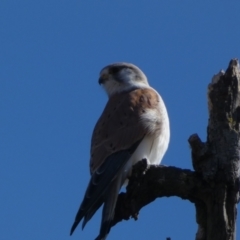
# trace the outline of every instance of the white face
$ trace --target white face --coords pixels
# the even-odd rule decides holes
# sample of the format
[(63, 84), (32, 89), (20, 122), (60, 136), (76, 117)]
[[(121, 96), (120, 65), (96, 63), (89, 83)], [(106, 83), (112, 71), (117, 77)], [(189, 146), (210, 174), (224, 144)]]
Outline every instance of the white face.
[(143, 88), (147, 86), (149, 86), (147, 80), (146, 76), (144, 74), (139, 68), (132, 64), (124, 63), (117, 63), (108, 66), (104, 68), (103, 69), (100, 73), (100, 76), (99, 83), (102, 84), (108, 95), (109, 96), (119, 92), (126, 91), (132, 88)]

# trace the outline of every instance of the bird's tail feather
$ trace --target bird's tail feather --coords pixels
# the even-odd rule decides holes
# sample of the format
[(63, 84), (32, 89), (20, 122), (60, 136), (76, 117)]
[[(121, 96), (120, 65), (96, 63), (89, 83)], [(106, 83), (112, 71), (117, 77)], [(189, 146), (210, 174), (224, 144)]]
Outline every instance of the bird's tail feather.
[(103, 198), (104, 200), (105, 193), (102, 197), (101, 195), (101, 198), (92, 206), (91, 207), (87, 212), (84, 217), (84, 219), (82, 225), (82, 229), (84, 229), (84, 228), (87, 223), (92, 217), (99, 208), (100, 208), (104, 201)]
[(101, 224), (100, 233), (98, 237), (94, 240), (105, 240), (107, 236), (110, 231), (113, 218), (114, 218), (115, 208), (118, 196), (119, 191), (121, 187), (122, 179), (121, 173), (111, 184), (109, 187), (108, 191), (106, 193), (106, 197), (102, 213), (102, 220)]

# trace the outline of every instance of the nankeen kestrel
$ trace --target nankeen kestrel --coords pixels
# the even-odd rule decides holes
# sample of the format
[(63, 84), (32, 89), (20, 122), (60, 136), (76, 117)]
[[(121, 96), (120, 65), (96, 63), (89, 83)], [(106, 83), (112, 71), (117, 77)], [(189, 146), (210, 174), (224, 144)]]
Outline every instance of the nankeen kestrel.
[(100, 73), (99, 83), (103, 86), (108, 95), (109, 99), (103, 112), (96, 124), (92, 135), (90, 164), (91, 178), (89, 183), (83, 200), (78, 211), (70, 233), (71, 235), (83, 217), (83, 228), (103, 203), (102, 219), (99, 236), (95, 240), (105, 240), (111, 228), (111, 222), (114, 217), (114, 213), (119, 190), (131, 173), (132, 166), (138, 161), (146, 158), (149, 164), (160, 164), (161, 161), (168, 147), (170, 136), (169, 120), (165, 105), (161, 97), (156, 90), (149, 86), (148, 81), (145, 75), (137, 66), (127, 63), (114, 63), (103, 68)]

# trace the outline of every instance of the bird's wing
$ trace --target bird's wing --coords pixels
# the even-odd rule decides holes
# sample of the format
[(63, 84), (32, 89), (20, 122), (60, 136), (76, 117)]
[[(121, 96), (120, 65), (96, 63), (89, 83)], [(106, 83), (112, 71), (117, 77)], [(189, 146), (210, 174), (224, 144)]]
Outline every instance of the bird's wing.
[(134, 143), (143, 138), (144, 135), (149, 134), (152, 130), (152, 122), (147, 123), (142, 116), (150, 110), (158, 112), (159, 96), (151, 87), (146, 89), (139, 89), (126, 93), (117, 94), (110, 98), (105, 108), (94, 129), (91, 144), (91, 150), (90, 169), (92, 174), (105, 160), (108, 156), (118, 151), (130, 148)]

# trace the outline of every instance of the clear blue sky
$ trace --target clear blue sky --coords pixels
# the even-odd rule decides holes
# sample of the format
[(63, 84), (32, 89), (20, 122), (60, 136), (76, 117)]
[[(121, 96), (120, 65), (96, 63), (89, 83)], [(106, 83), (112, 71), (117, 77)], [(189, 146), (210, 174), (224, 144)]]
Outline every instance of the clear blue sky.
[[(114, 1), (48, 0), (34, 1), (0, 0), (0, 7), (0, 185), (0, 209), (1, 215), (0, 240), (38, 240), (93, 239), (98, 235), (100, 220), (99, 211), (82, 232), (79, 227), (71, 238), (69, 231), (89, 180), (89, 147), (92, 130), (108, 98), (97, 82), (99, 71), (107, 64), (118, 61), (132, 62), (140, 67), (148, 77), (150, 84), (160, 92), (168, 109), (171, 125), (171, 140), (169, 149), (163, 160), (163, 164), (192, 169), (189, 148), (187, 140), (190, 135), (197, 132), (205, 141), (208, 115), (206, 95), (208, 84), (214, 74), (227, 67), (230, 59), (234, 57), (240, 57), (240, 16), (240, 1), (188, 1), (128, 0)], [(138, 221), (131, 220), (120, 223), (112, 229), (108, 239), (120, 240), (125, 239), (149, 239), (153, 240), (166, 239), (169, 235), (174, 240), (194, 239), (196, 230), (194, 206), (190, 203), (177, 198), (161, 198), (142, 210)]]

